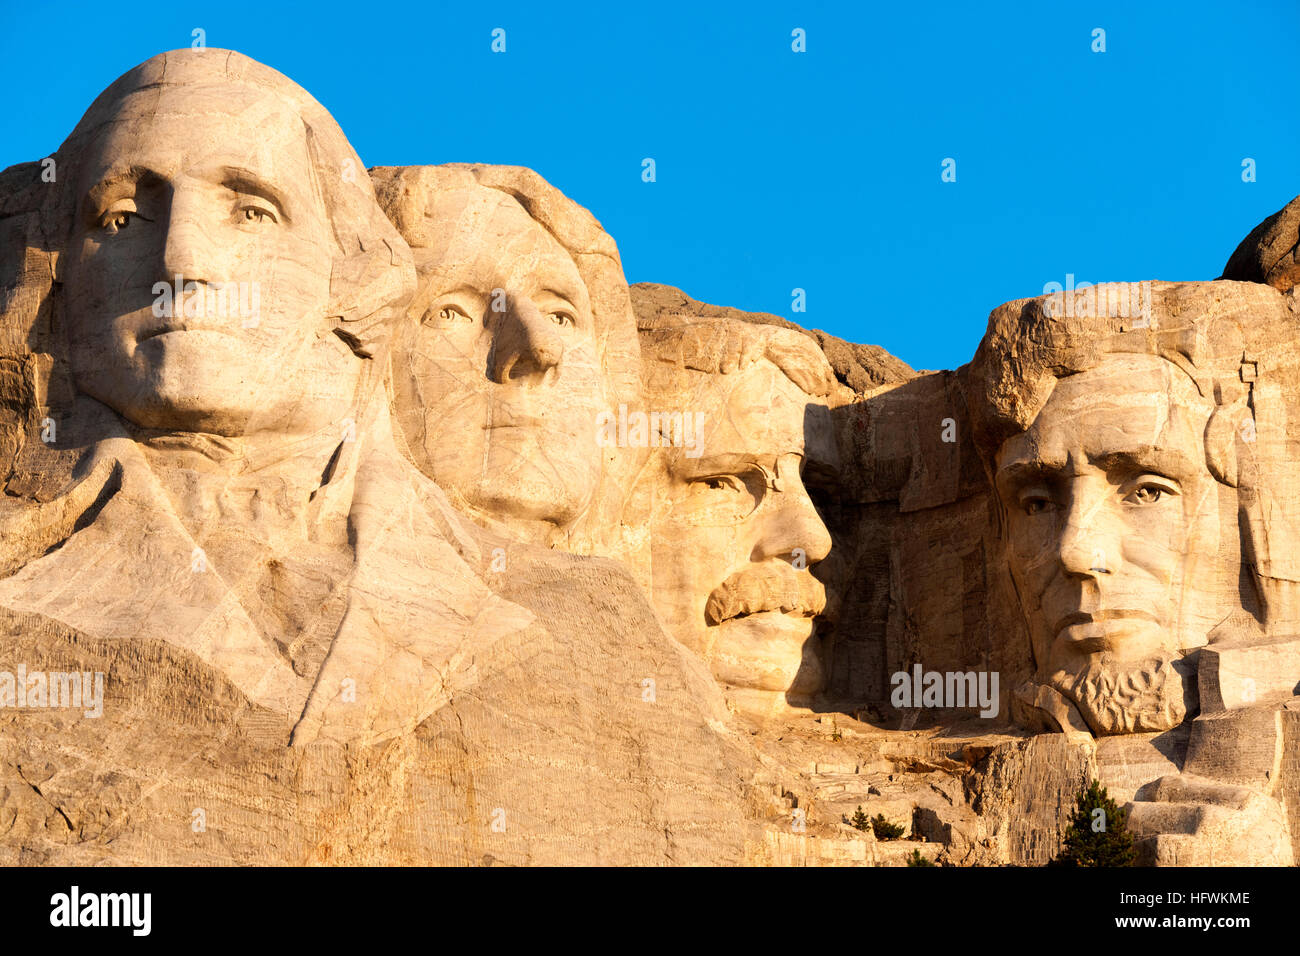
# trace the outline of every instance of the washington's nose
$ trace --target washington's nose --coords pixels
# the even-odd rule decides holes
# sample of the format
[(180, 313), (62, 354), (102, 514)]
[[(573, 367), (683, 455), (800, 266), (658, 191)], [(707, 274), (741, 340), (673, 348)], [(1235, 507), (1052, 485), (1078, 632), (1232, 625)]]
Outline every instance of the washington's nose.
[(489, 371), (490, 378), (498, 384), (512, 383), (527, 385), (541, 384), (548, 371), (559, 366), (563, 355), (563, 343), (553, 322), (529, 298), (510, 296), (507, 302), (507, 310), (494, 336)]
[(180, 276), (183, 283), (191, 282), (208, 283), (221, 280), (221, 260), (223, 253), (215, 239), (206, 229), (197, 209), (183, 195), (174, 195), (168, 211), (162, 243), (161, 265), (163, 274), (160, 278), (170, 283)]

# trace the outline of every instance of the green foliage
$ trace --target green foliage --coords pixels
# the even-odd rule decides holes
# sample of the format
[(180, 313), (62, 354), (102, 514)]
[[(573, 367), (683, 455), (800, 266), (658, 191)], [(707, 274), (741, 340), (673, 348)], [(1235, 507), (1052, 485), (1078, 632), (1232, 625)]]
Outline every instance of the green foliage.
[(871, 825), (876, 838), (880, 840), (895, 840), (901, 838), (904, 834), (904, 828), (886, 820), (882, 814), (877, 814), (871, 821)]
[(918, 850), (914, 849), (911, 856), (906, 861), (907, 867), (936, 867), (935, 863), (920, 854)]
[(856, 810), (849, 824), (859, 831), (865, 831), (871, 826), (871, 822), (862, 809), (861, 805), (858, 805)]
[(1127, 815), (1108, 795), (1107, 790), (1095, 781), (1076, 795), (1076, 808), (1065, 836), (1062, 852), (1050, 865), (1063, 866), (1119, 867), (1134, 865), (1136, 854), (1133, 838), (1126, 828)]

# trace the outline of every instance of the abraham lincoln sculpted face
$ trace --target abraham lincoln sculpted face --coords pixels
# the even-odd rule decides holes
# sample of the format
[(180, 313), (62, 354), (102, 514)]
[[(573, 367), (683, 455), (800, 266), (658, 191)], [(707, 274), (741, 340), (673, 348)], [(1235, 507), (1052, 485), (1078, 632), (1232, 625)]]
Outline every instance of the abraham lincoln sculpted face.
[(1008, 519), (1008, 561), (1033, 634), (1036, 655), (1049, 673), (1051, 684), (1072, 699), (1095, 730), (1106, 732), (1168, 729), (1184, 717), (1182, 682), (1169, 665), (1187, 649), (1204, 643), (1213, 609), (1215, 576), (1203, 558), (1217, 553), (1218, 487), (1205, 462), (1203, 435), (1214, 404), (1201, 398), (1191, 380), (1173, 364), (1155, 356), (1116, 356), (1094, 369), (1058, 380), (1050, 398), (1028, 431), (1005, 442), (997, 457), (996, 485)]
[[(270, 92), (221, 77), (216, 67), (204, 82), (140, 89), (106, 105), (78, 168), (76, 221), (63, 268), (71, 359), (78, 388), (140, 427), (240, 437), (272, 426), (278, 431), (310, 431), (334, 419), (355, 393), (359, 363), (327, 319), (334, 245), (305, 124), (286, 101)], [(220, 116), (219, 127), (194, 119), (197, 113)]]
[(998, 498), (1006, 562), (1030, 637), (1036, 673), (1036, 708), (1067, 718), (1071, 705), (1095, 736), (1162, 731), (1180, 724), (1195, 704), (1189, 652), (1206, 644), (1210, 633), (1241, 601), (1232, 559), (1241, 547), (1228, 530), (1236, 516), (1236, 426), (1249, 412), (1240, 375), (1241, 354), (1235, 322), (1206, 308), (1204, 290), (1195, 285), (1155, 283), (1155, 314), (1139, 322), (1120, 316), (1046, 309), (1049, 298), (1009, 303), (995, 310), (968, 377), (971, 419)]

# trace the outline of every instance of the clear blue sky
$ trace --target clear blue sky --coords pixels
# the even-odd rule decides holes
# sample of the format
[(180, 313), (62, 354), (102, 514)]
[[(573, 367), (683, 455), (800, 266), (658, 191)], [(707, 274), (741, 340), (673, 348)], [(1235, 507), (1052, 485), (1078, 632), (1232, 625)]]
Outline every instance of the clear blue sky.
[[(157, 52), (190, 45), (193, 28), (205, 29), (207, 46), (237, 49), (286, 73), (332, 110), (367, 165), (469, 161), (528, 165), (592, 210), (619, 243), (628, 280), (670, 283), (705, 301), (780, 314), (855, 341), (878, 343), (918, 368), (952, 368), (969, 360), (993, 305), (1041, 292), (1046, 282), (1213, 278), (1249, 228), (1300, 192), (1300, 3), (1294, 0), (1224, 2), (959, 4), (667, 3), (557, 5), (550, 3), (245, 3), (40, 4), (3, 0), (0, 83), (7, 92), (0, 166), (40, 158), (55, 150), (96, 94), (121, 73)], [(790, 312), (794, 287), (807, 290), (807, 313)], [(491, 53), (491, 30), (506, 29), (506, 54)], [(941, 183), (941, 161), (957, 160), (957, 182)], [(806, 30), (807, 53), (791, 52), (791, 30)], [(656, 159), (657, 183), (641, 182), (645, 157)], [(1093, 29), (1106, 30), (1106, 53), (1091, 52)], [(1243, 183), (1241, 162), (1256, 159), (1257, 182)]]

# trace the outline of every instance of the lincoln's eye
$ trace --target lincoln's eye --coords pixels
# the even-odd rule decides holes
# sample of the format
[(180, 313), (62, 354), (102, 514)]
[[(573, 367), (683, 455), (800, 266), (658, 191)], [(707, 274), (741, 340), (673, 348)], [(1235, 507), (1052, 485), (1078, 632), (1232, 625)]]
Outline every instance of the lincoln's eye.
[(242, 221), (252, 224), (272, 223), (277, 221), (273, 213), (263, 208), (256, 206), (245, 206), (242, 210)]
[(1038, 496), (1025, 498), (1022, 502), (1022, 507), (1027, 515), (1036, 515), (1044, 512), (1050, 508), (1051, 504), (1050, 500), (1044, 497)]
[(1154, 503), (1162, 499), (1165, 494), (1163, 490), (1153, 486), (1145, 486), (1138, 489), (1134, 494), (1135, 499), (1140, 502), (1146, 504)]

